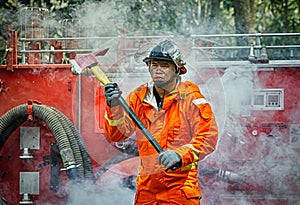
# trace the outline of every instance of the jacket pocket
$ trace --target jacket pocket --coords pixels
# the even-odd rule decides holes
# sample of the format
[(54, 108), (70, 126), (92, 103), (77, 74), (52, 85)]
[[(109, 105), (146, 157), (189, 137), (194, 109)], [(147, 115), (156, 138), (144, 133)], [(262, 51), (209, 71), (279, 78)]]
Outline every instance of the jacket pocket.
[(184, 194), (187, 199), (191, 199), (194, 198), (199, 199), (201, 198), (201, 194), (199, 190), (190, 188), (188, 187), (182, 187), (181, 190), (182, 190)]
[(211, 107), (209, 103), (204, 103), (206, 104), (199, 104), (198, 107), (200, 110), (201, 117), (206, 120), (209, 119), (211, 119), (213, 115), (213, 113)]

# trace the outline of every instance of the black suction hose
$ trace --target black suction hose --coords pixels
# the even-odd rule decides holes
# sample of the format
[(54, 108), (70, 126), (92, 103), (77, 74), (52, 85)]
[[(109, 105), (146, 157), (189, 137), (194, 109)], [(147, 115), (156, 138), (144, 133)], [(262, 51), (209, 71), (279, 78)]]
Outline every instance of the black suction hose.
[(76, 159), (77, 169), (80, 175), (80, 176), (84, 176), (83, 161), (79, 147), (76, 141), (72, 131), (70, 127), (65, 120), (55, 109), (49, 108), (47, 109), (52, 109), (50, 110), (54, 112), (53, 113), (60, 122), (63, 127), (64, 130), (67, 136), (68, 140), (69, 144), (70, 142), (70, 147), (72, 147), (73, 154)]
[[(46, 123), (58, 142), (58, 144), (65, 168), (67, 169), (68, 176), (70, 179), (77, 178), (92, 177), (92, 168), (90, 158), (87, 151), (85, 146), (79, 133), (71, 121), (62, 113), (55, 108), (42, 105), (33, 104), (33, 116), (41, 119)], [(12, 133), (23, 123), (27, 120), (28, 114), (27, 107), (28, 107), (27, 103), (13, 108), (3, 115), (0, 119), (0, 150), (5, 142)], [(81, 163), (84, 166), (81, 168), (80, 167), (74, 168)]]
[(19, 127), (22, 123), (26, 121), (27, 117), (27, 105), (22, 105), (15, 107), (10, 110), (3, 115), (0, 119), (0, 150), (8, 138), (13, 132), (15, 129)]
[(80, 134), (74, 125), (63, 113), (56, 109), (52, 107), (50, 108), (55, 111), (57, 114), (58, 119), (60, 120), (68, 136), (69, 141), (70, 141), (73, 152), (82, 158), (82, 162), (84, 174), (85, 178), (92, 178), (93, 175), (90, 157)]
[[(33, 111), (34, 116), (39, 118), (45, 121), (51, 131), (56, 138), (62, 159), (64, 165), (66, 170), (73, 168), (77, 169), (76, 167), (78, 164), (76, 164), (75, 157), (66, 133), (62, 124), (58, 118), (56, 117), (56, 113), (51, 109), (45, 106), (41, 105), (33, 105), (32, 109)], [(74, 176), (72, 173), (72, 177), (68, 176), (72, 178), (75, 177), (80, 177), (78, 178), (84, 177), (79, 174), (78, 172), (78, 176)], [(83, 160), (78, 160), (79, 162), (79, 163)]]

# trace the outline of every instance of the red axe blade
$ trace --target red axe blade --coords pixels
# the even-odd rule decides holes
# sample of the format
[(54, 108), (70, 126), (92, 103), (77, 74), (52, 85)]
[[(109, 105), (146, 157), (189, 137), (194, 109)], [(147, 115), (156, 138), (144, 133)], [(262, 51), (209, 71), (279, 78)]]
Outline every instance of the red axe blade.
[(89, 67), (98, 63), (98, 61), (95, 56), (96, 55), (91, 54), (87, 54), (89, 55), (82, 56), (76, 59), (75, 60), (78, 66), (82, 69)]
[(108, 48), (103, 50), (102, 50), (94, 52), (95, 53), (88, 54), (80, 57), (76, 59), (75, 60), (82, 70), (83, 69), (89, 67), (92, 65), (94, 65), (98, 63), (98, 61), (95, 56), (104, 56), (107, 52), (109, 50)]
[(110, 48), (108, 48), (94, 52), (94, 55), (97, 56), (104, 56), (107, 52), (109, 49)]
[(70, 64), (71, 62), (73, 69), (72, 67), (73, 72), (75, 69), (76, 73), (81, 73), (80, 69), (81, 70), (82, 70), (86, 68), (91, 67), (93, 65), (94, 65), (98, 64), (98, 60), (97, 60), (96, 56), (104, 56), (107, 52), (109, 49), (110, 48), (105, 48), (107, 49), (100, 50), (93, 53), (87, 54), (75, 59), (70, 60)]

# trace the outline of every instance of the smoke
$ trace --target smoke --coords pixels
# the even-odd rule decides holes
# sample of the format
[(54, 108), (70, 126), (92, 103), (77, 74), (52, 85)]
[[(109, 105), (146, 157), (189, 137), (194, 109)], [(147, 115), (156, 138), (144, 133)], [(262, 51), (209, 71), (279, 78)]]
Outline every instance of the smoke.
[[(201, 187), (203, 195), (202, 203), (207, 205), (214, 204), (244, 204), (255, 205), (258, 199), (260, 204), (270, 204), (272, 200), (280, 199), (290, 201), (287, 203), (296, 204), (300, 202), (293, 196), (298, 192), (300, 179), (298, 171), (300, 167), (299, 153), (289, 144), (286, 138), (289, 134), (288, 129), (272, 128), (270, 135), (262, 131), (255, 136), (246, 124), (256, 120), (251, 109), (251, 97), (256, 89), (260, 88), (261, 85), (257, 81), (256, 68), (230, 66), (219, 79), (212, 79), (209, 83), (208, 87), (215, 87), (217, 81), (221, 81), (224, 89), (225, 103), (225, 112), (222, 119), (217, 119), (224, 122), (223, 130), (216, 151), (205, 159), (200, 165), (204, 167), (208, 165), (220, 170), (215, 180), (200, 176)], [(261, 115), (265, 120), (272, 119), (273, 114), (266, 112), (265, 116)], [(220, 94), (217, 89), (211, 89), (216, 95)], [(227, 170), (227, 176), (219, 176)], [(230, 181), (238, 178), (240, 181)], [(229, 178), (233, 176), (239, 176), (236, 178)], [(215, 104), (218, 108), (221, 104)]]
[(78, 21), (76, 25), (77, 26), (85, 29), (85, 36), (115, 36), (119, 33), (118, 29), (121, 29), (123, 24), (122, 19), (116, 18), (119, 16), (114, 2), (108, 2), (100, 4), (97, 2), (86, 2), (76, 8), (76, 15), (75, 19)]
[(64, 189), (67, 189), (69, 194), (68, 199), (66, 205), (70, 205), (93, 204), (104, 204), (108, 205), (123, 204), (132, 204), (134, 196), (134, 192), (131, 190), (123, 186), (121, 180), (115, 176), (109, 178), (105, 181), (98, 185), (89, 183), (91, 182), (86, 182), (78, 184), (69, 183)]
[(237, 116), (244, 115), (242, 114), (247, 113), (250, 111), (251, 95), (252, 97), (254, 87), (253, 82), (254, 77), (253, 70), (246, 69), (242, 67), (238, 66), (232, 66), (227, 68), (222, 77), (223, 86), (225, 87), (225, 95), (227, 102), (226, 106), (227, 110), (228, 113)]
[[(256, 74), (256, 67), (228, 66), (225, 71), (220, 72), (208, 56), (196, 52), (186, 53), (183, 46), (181, 47), (188, 66), (188, 73), (183, 76), (183, 80), (189, 80), (197, 83), (201, 91), (211, 104), (219, 127), (220, 139), (216, 151), (200, 163), (222, 170), (226, 170), (237, 175), (241, 181), (233, 183), (227, 178), (212, 179), (199, 176), (203, 198), (201, 202), (203, 205), (226, 204), (252, 205), (255, 198), (264, 198), (272, 195), (284, 198), (285, 194), (295, 194), (300, 189), (299, 185), (300, 177), (299, 171), (300, 167), (299, 154), (288, 145), (285, 138), (288, 134), (286, 130), (278, 130), (271, 137), (261, 132), (256, 137), (250, 133), (246, 125), (248, 120), (254, 120), (251, 115), (251, 98), (255, 89), (260, 88)], [(109, 48), (108, 54), (99, 58), (100, 64), (113, 80), (119, 84), (125, 96), (138, 85), (149, 81), (149, 76), (146, 67), (141, 60), (153, 45), (156, 39), (145, 45), (145, 39), (140, 39), (133, 51), (125, 57), (119, 56), (120, 45), (126, 46), (129, 41), (122, 39), (127, 19), (121, 15), (129, 10), (125, 7), (121, 8), (112, 1), (106, 1), (105, 3), (97, 2), (87, 2), (79, 6), (74, 10), (73, 19), (59, 20), (50, 19), (42, 26), (49, 28), (48, 33), (37, 33), (47, 37), (51, 34), (59, 37), (74, 36), (97, 37), (97, 40), (90, 39), (78, 44), (92, 50)], [(69, 193), (67, 204), (121, 204), (133, 204), (133, 191), (123, 186), (120, 178), (113, 175), (107, 180), (103, 181), (99, 184), (93, 184), (86, 182), (79, 184), (71, 182), (62, 189)], [(172, 32), (172, 37), (178, 45), (185, 45), (192, 40)], [(131, 35), (147, 35), (147, 31), (140, 31)], [(154, 31), (159, 35), (171, 34), (170, 32), (162, 31)], [(298, 120), (297, 111), (291, 115), (293, 121)], [(22, 12), (20, 22), (29, 17)], [(209, 69), (204, 68), (204, 61)]]
[[(71, 205), (99, 204), (111, 205), (120, 204), (133, 204), (135, 194), (134, 190), (124, 187), (123, 180), (116, 175), (111, 175), (102, 180), (101, 184), (94, 183), (90, 181), (83, 181), (79, 182), (69, 181), (56, 192), (56, 196), (64, 200), (58, 201), (53, 201), (47, 200), (47, 196), (38, 197), (38, 201), (37, 199), (34, 204), (52, 205), (56, 204)], [(66, 195), (68, 199), (64, 199)]]

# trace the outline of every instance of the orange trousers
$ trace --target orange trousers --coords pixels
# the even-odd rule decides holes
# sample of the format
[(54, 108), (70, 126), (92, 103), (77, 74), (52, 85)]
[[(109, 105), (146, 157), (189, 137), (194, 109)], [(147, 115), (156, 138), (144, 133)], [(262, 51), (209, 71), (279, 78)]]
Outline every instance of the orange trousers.
[(148, 190), (142, 190), (136, 192), (134, 205), (200, 205), (200, 199), (198, 198), (187, 198), (183, 191), (181, 190), (169, 190), (163, 191), (156, 193), (154, 193)]

